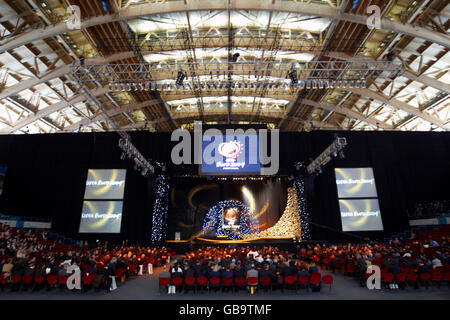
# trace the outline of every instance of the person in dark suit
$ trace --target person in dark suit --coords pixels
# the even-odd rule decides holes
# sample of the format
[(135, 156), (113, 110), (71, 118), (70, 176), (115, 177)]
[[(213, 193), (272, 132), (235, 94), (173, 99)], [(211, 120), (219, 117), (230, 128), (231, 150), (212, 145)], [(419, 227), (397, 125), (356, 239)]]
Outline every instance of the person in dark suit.
[(234, 277), (237, 278), (241, 277), (245, 277), (245, 272), (242, 268), (240, 263), (238, 263), (235, 268), (234, 271)]
[(107, 292), (110, 292), (110, 288), (112, 283), (112, 276), (115, 276), (115, 272), (117, 268), (117, 258), (115, 257), (113, 257), (108, 264), (107, 269), (106, 289)]
[(265, 265), (264, 263), (264, 268), (259, 273), (260, 278), (267, 277), (269, 277), (271, 280), (272, 283), (275, 279), (274, 275), (270, 269), (270, 266), (267, 262)]
[(222, 278), (233, 278), (233, 274), (230, 269), (224, 269), (221, 275)]
[(188, 266), (189, 265), (186, 265), (184, 271), (184, 277), (187, 278), (191, 277), (195, 277), (195, 272), (193, 268)]

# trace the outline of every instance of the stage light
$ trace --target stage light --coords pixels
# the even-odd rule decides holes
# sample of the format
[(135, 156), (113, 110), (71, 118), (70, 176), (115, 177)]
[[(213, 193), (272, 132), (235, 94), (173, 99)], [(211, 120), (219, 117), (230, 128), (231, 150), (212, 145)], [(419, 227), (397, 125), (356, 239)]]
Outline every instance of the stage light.
[(308, 80), (306, 82), (306, 89), (311, 89), (311, 82), (312, 81)]
[(240, 55), (239, 53), (235, 53), (232, 57), (232, 62), (235, 62), (233, 63), (237, 62), (238, 59)]
[(104, 12), (108, 12), (109, 10), (109, 4), (108, 0), (100, 0), (100, 3), (102, 8)]
[(305, 87), (305, 81), (301, 80), (303, 81), (300, 81), (299, 86), (300, 89), (304, 89)]
[(294, 85), (298, 83), (298, 79), (297, 72), (296, 70), (290, 70), (288, 73), (289, 77), (291, 81), (291, 85)]
[(186, 75), (181, 71), (179, 71), (177, 76), (176, 83), (176, 84), (178, 87), (182, 85), (184, 80), (186, 77)]
[(82, 55), (80, 55), (79, 58), (80, 66), (84, 66), (85, 64), (85, 57)]

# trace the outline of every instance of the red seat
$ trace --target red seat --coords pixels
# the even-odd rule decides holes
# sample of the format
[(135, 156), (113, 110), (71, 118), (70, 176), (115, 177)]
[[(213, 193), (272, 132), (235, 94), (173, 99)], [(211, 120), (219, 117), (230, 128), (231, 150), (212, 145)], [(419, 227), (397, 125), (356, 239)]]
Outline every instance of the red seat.
[(35, 278), (34, 279), (36, 284), (40, 284), (44, 283), (45, 279), (45, 277), (43, 276), (35, 276)]
[(245, 285), (245, 281), (246, 281), (245, 277), (238, 277), (234, 279), (234, 281), (235, 285), (239, 287)]
[(27, 285), (31, 284), (33, 280), (33, 276), (31, 275), (24, 275), (23, 278), (23, 283)]
[(52, 285), (56, 284), (57, 283), (57, 279), (58, 279), (57, 275), (48, 275), (47, 278), (47, 284)]
[(384, 273), (382, 276), (383, 281), (387, 284), (389, 284), (393, 283), (394, 279), (394, 274), (390, 273)]
[(172, 279), (172, 284), (177, 287), (180, 287), (183, 283), (183, 278), (179, 277), (176, 277)]
[(19, 283), (21, 280), (21, 276), (16, 274), (12, 274), (11, 279), (12, 283), (15, 284)]
[(267, 287), (271, 285), (271, 277), (261, 277), (260, 280), (260, 282), (263, 287)]
[(211, 277), (209, 280), (210, 285), (215, 286), (219, 286), (220, 284), (221, 279), (218, 277)]
[(258, 285), (258, 278), (256, 277), (251, 277), (247, 278), (247, 284), (250, 286), (254, 286)]
[(346, 270), (347, 274), (350, 274), (351, 275), (355, 273), (356, 272), (356, 268), (354, 264), (352, 263), (348, 263), (350, 264), (347, 264)]
[(134, 263), (132, 264), (130, 264), (129, 267), (129, 271), (133, 273), (137, 273), (138, 265), (139, 264)]
[(159, 283), (160, 287), (161, 287), (165, 286), (164, 287), (170, 284), (170, 280), (172, 279), (168, 278), (159, 278)]
[(10, 279), (8, 278), (10, 277), (6, 277), (5, 274), (6, 273), (2, 273), (0, 277), (0, 283), (1, 285), (5, 285), (8, 284)]
[(317, 272), (313, 273), (312, 272), (310, 279), (310, 284), (315, 285), (316, 285), (320, 284), (321, 278), (321, 274)]
[(429, 273), (421, 273), (420, 275), (420, 279), (423, 281), (429, 281), (431, 278), (431, 274)]
[(296, 276), (294, 275), (290, 275), (292, 276), (286, 276), (285, 278), (285, 282), (287, 285), (291, 285), (295, 283), (296, 281)]
[(233, 283), (233, 279), (231, 278), (222, 278), (222, 286), (225, 287), (231, 287)]
[(444, 275), (444, 279), (442, 280), (446, 281), (450, 281), (450, 272), (446, 272)]
[(84, 276), (82, 277), (82, 281), (83, 285), (88, 286), (92, 284), (92, 283), (95, 279), (97, 275), (95, 274), (91, 274), (88, 276)]
[(439, 282), (441, 281), (443, 277), (442, 273), (438, 271), (434, 271), (432, 274), (432, 281), (435, 282)]
[(297, 280), (297, 283), (300, 285), (304, 285), (308, 283), (309, 279), (307, 276), (299, 276)]
[(401, 283), (404, 283), (406, 280), (407, 274), (405, 273), (400, 273), (396, 275), (396, 280)]
[(126, 273), (126, 269), (124, 268), (120, 268), (116, 270), (115, 273), (116, 278), (122, 278), (122, 276)]
[(184, 283), (189, 286), (191, 286), (195, 284), (195, 278), (193, 277), (187, 277), (184, 279)]
[(58, 279), (59, 284), (61, 285), (65, 285), (67, 281), (68, 277), (66, 276), (59, 276)]
[(207, 277), (198, 277), (196, 280), (198, 285), (203, 286), (201, 287), (205, 287), (206, 286), (208, 281)]
[(417, 282), (418, 280), (418, 275), (415, 273), (409, 273), (407, 277), (408, 281), (411, 282)]
[(324, 275), (322, 279), (322, 284), (329, 285), (330, 287), (330, 289), (329, 289), (331, 292), (333, 281), (333, 276), (331, 275)]

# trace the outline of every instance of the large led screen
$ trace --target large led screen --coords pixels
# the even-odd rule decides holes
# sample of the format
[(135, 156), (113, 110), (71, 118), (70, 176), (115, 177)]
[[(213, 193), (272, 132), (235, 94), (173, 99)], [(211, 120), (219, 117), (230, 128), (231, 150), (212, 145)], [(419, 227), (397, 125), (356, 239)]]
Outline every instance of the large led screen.
[(372, 168), (335, 168), (336, 182), (338, 193), (338, 198), (377, 198), (377, 193), (374, 176)]
[(126, 173), (126, 169), (89, 169), (86, 184), (84, 199), (123, 199), (124, 193)]
[(79, 233), (120, 233), (121, 227), (123, 201), (84, 201), (80, 222)]
[(208, 135), (203, 135), (202, 146), (202, 163), (200, 167), (200, 174), (211, 175), (248, 174), (248, 173), (259, 174), (261, 169), (259, 158), (259, 139), (258, 134), (238, 135), (223, 135), (218, 136)]
[(382, 231), (383, 227), (380, 209), (379, 206), (378, 199), (339, 199), (339, 204), (343, 231)]

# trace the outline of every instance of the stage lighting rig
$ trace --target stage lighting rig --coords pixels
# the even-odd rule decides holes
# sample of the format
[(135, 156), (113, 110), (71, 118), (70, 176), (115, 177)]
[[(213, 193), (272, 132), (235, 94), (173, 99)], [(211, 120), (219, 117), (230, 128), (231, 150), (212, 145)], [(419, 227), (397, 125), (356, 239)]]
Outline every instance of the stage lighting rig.
[(322, 167), (331, 161), (332, 157), (343, 154), (343, 150), (347, 144), (346, 138), (342, 137), (336, 137), (332, 144), (328, 147), (314, 160), (308, 165), (307, 169), (309, 174), (314, 174), (312, 173), (318, 174), (322, 173)]
[(179, 71), (177, 76), (176, 83), (177, 87), (178, 87), (182, 86), (183, 82), (186, 77), (186, 75), (181, 71)]
[(289, 79), (290, 77), (291, 83), (292, 85), (296, 85), (298, 84), (298, 80), (297, 71), (293, 69), (288, 72)]

